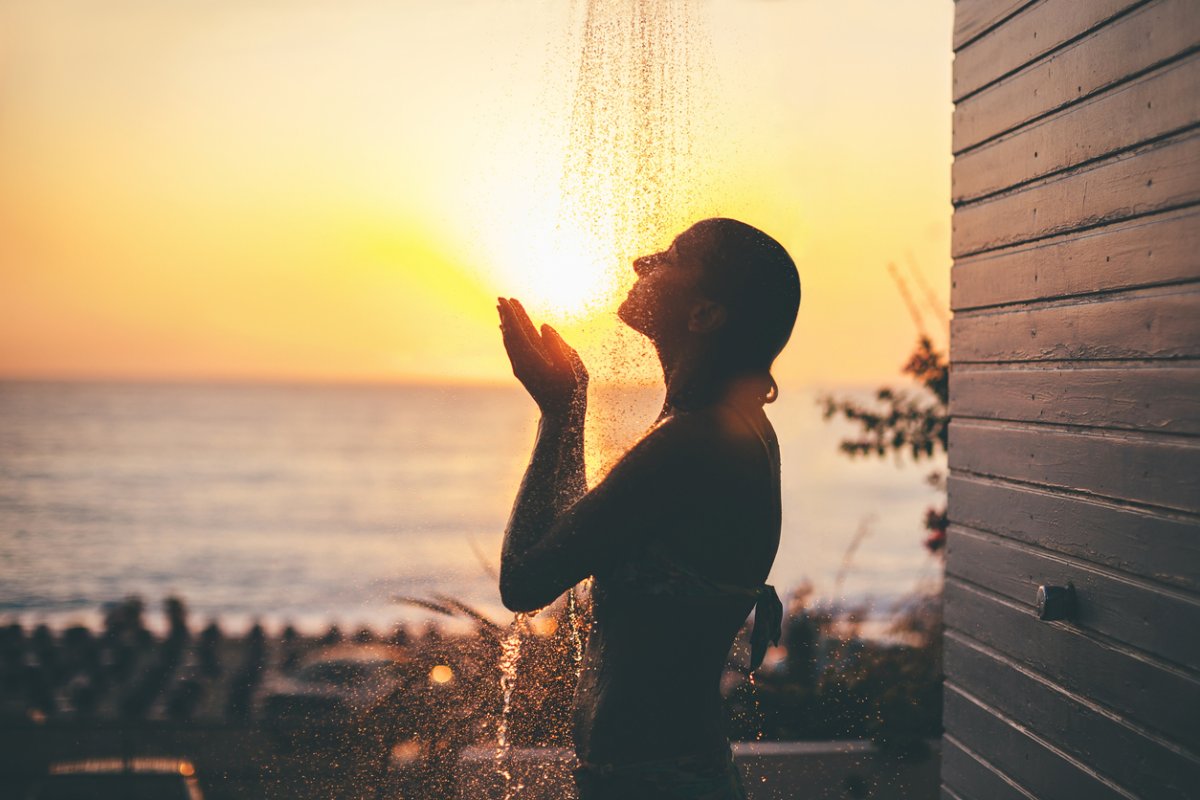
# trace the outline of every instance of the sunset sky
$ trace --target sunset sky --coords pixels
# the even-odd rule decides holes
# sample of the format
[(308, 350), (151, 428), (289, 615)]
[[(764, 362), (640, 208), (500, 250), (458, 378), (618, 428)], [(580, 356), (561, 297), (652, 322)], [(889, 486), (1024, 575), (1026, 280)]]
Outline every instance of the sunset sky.
[[(306, 0), (74, 0), (0, 1), (0, 377), (511, 381), (496, 327), (495, 295), (515, 295), (558, 322), (583, 350), (613, 348), (612, 296), (583, 298), (600, 284), (585, 281), (569, 247), (546, 245), (561, 213), (563, 167), (571, 146), (567, 122), (579, 72), (581, 0), (352, 0), (319, 3)], [(917, 333), (885, 265), (916, 263), (944, 305), (948, 295), (951, 0), (812, 2), (805, 0), (699, 0), (687, 36), (702, 60), (687, 84), (695, 105), (688, 183), (673, 190), (681, 220), (700, 214), (740, 217), (777, 237), (797, 259), (804, 293), (797, 330), (776, 371), (781, 382), (820, 385), (893, 379)], [(658, 231), (640, 246), (665, 246), (674, 229)], [(937, 341), (946, 341), (938, 319), (925, 313)], [(590, 317), (576, 308), (584, 298), (601, 307)], [(613, 275), (624, 275), (628, 265), (604, 262)]]

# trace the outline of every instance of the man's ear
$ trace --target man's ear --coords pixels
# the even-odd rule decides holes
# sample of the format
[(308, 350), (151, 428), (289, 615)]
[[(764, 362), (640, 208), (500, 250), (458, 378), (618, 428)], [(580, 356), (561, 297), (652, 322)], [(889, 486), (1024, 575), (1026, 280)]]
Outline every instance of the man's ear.
[(708, 300), (702, 300), (693, 305), (688, 318), (688, 328), (691, 333), (708, 333), (717, 330), (725, 324), (727, 313), (725, 307), (718, 303)]

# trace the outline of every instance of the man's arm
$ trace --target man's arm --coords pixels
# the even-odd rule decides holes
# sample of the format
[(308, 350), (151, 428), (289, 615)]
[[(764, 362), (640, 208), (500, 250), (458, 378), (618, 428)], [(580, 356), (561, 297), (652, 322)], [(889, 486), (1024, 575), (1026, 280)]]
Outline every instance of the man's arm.
[(559, 516), (587, 491), (584, 458), (584, 422), (586, 414), (588, 374), (577, 352), (570, 348), (552, 328), (544, 325), (539, 333), (518, 301), (500, 298), (498, 306), (504, 342), (515, 375), (527, 389), (542, 412), (533, 453), (515, 500), (502, 546), (501, 569), (501, 593), (504, 598), (510, 593), (512, 564), (540, 539)]
[(585, 461), (585, 435), (586, 395), (581, 402), (574, 402), (568, 415), (559, 458), (558, 481), (559, 487), (557, 513), (562, 513), (588, 491)]
[(546, 510), (552, 500), (537, 484), (540, 475), (547, 474), (556, 428), (552, 422), (544, 421), (534, 454), (506, 532), (500, 584), (503, 603), (513, 611), (529, 611), (546, 606), (578, 581), (607, 569), (626, 557), (636, 541), (654, 533), (681, 513), (705, 468), (706, 450), (700, 420), (671, 417), (656, 426), (625, 455), (597, 485), (556, 516)]

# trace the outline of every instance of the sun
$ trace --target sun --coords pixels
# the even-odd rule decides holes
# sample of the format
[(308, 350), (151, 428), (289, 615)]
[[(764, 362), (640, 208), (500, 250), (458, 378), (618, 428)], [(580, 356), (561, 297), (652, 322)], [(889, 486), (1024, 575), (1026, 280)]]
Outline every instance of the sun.
[(600, 242), (581, 229), (560, 223), (547, 229), (544, 234), (511, 244), (496, 264), (501, 294), (518, 298), (536, 318), (554, 323), (575, 323), (608, 309), (613, 303), (622, 284), (619, 258)]
[(545, 239), (531, 267), (530, 304), (549, 317), (561, 320), (576, 320), (605, 308), (611, 301), (618, 282), (615, 255), (606, 253), (603, 248), (580, 232), (559, 226), (552, 235)]

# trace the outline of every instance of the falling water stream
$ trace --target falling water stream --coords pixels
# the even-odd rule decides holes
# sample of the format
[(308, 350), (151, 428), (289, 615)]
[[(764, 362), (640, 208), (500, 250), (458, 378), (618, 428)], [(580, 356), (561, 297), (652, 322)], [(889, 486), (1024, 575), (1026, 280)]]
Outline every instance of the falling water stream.
[(585, 592), (590, 591), (591, 579), (587, 579), (578, 586), (571, 588), (567, 593), (567, 616), (570, 627), (570, 634), (572, 649), (572, 659), (574, 663), (575, 675), (578, 681), (582, 667), (584, 641), (585, 617), (586, 609), (580, 605), (577, 592), (581, 590)]
[(513, 800), (524, 786), (518, 781), (514, 783), (509, 757), (511, 746), (508, 734), (512, 708), (513, 695), (516, 689), (518, 669), (521, 653), (522, 637), (528, 627), (528, 616), (518, 612), (501, 643), (499, 667), (500, 671), (500, 686), (503, 703), (500, 718), (497, 725), (497, 739), (495, 757), (498, 773), (504, 781), (504, 800)]

